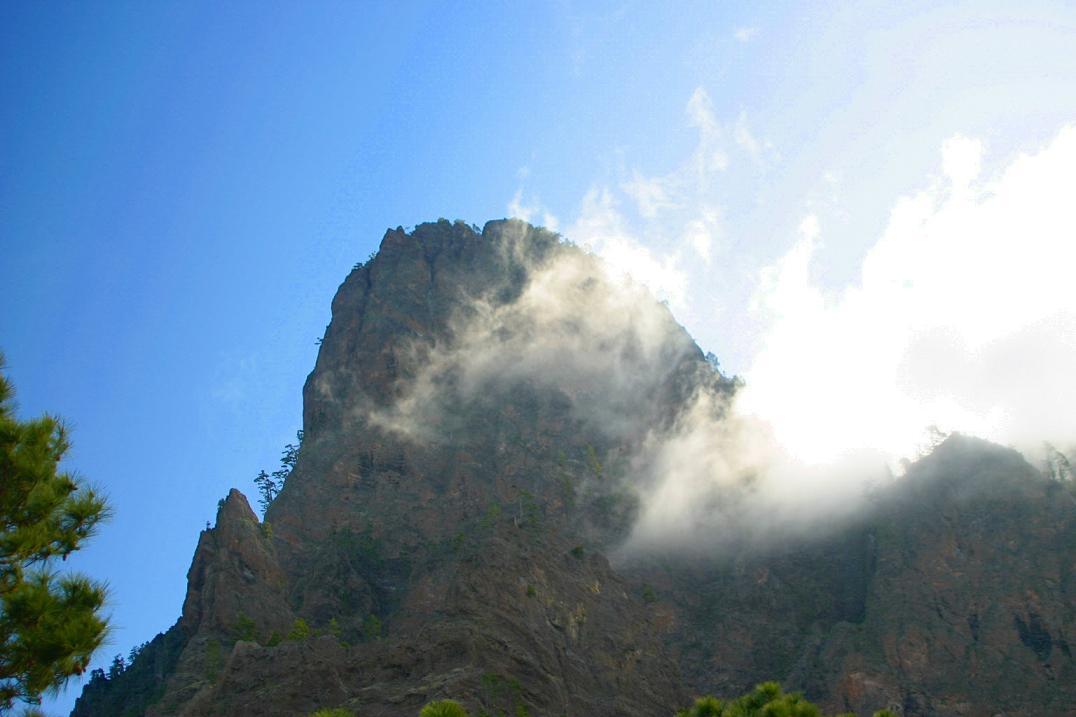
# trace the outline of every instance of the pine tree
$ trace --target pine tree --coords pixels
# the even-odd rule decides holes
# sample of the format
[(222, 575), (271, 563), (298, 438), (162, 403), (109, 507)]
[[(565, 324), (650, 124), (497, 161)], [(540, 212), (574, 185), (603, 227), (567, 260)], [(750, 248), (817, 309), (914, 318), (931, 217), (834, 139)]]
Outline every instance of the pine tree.
[(279, 490), (279, 486), (276, 480), (263, 470), (261, 470), (254, 480), (260, 496), (258, 501), (262, 511), (263, 516)]
[(264, 470), (260, 470), (254, 481), (259, 493), (259, 504), (262, 510), (263, 516), (272, 502), (283, 487), (285, 482), (296, 465), (304, 436), (304, 432), (300, 429), (296, 434), (298, 444), (287, 443), (283, 450), (280, 460), (281, 468), (268, 475)]
[(22, 422), (14, 416), (13, 386), (0, 372), (0, 711), (10, 708), (16, 699), (36, 705), (44, 691), (61, 686), (70, 676), (83, 673), (108, 632), (107, 620), (101, 615), (106, 596), (104, 586), (81, 575), (55, 573), (52, 568), (55, 558), (65, 559), (88, 539), (109, 512), (105, 501), (72, 473), (58, 471), (59, 464), (70, 445), (62, 422), (48, 415)]
[(280, 460), (281, 467), (276, 471), (273, 472), (272, 476), (275, 480), (278, 488), (282, 488), (284, 483), (293, 470), (297, 462), (304, 434), (302, 430), (296, 432), (297, 444), (288, 443), (283, 450)]

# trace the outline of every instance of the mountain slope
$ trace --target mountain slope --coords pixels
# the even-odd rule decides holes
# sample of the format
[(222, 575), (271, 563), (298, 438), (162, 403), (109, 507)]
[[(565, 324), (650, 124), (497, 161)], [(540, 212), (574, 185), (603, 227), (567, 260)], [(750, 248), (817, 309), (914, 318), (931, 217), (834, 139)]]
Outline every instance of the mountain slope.
[(444, 221), (386, 233), (377, 256), (352, 271), (333, 299), (333, 317), (304, 390), (304, 440), (297, 464), (262, 524), (236, 490), (221, 502), (215, 527), (202, 533), (192, 564), (182, 618), (146, 648), (126, 673), (90, 682), (72, 715), (304, 715), (317, 708), (347, 706), (366, 716), (415, 714), (427, 700), (452, 696), (476, 713), (550, 715), (669, 715), (695, 692), (738, 692), (763, 679), (781, 679), (831, 707), (865, 712), (892, 704), (909, 714), (1064, 714), (1076, 701), (1073, 659), (1073, 497), (1066, 487), (1038, 476), (1015, 452), (956, 437), (877, 494), (858, 520), (824, 534), (759, 551), (684, 557), (673, 551), (636, 559), (620, 550), (638, 523), (647, 489), (645, 445), (676, 431), (688, 413), (704, 409), (718, 426), (736, 384), (718, 373), (668, 311), (639, 287), (607, 275), (596, 260), (547, 232), (516, 221), (489, 222), (481, 232)]

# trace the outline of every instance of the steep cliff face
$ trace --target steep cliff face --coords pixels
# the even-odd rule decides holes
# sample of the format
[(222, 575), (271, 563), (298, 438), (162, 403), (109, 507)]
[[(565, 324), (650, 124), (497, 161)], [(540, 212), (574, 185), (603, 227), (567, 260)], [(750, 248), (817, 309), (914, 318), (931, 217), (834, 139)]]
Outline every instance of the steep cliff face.
[(1011, 715), (1072, 714), (1076, 708), (1076, 667), (1069, 644), (1076, 625), (1073, 577), (1076, 573), (1076, 500), (1071, 487), (1043, 477), (1017, 453), (979, 440), (953, 436), (908, 471), (907, 475), (873, 496), (873, 507), (854, 524), (811, 543), (760, 556), (715, 564), (667, 567), (636, 566), (629, 574), (655, 582), (672, 625), (669, 643), (679, 654), (686, 681), (697, 691), (737, 694), (766, 673), (834, 709), (866, 714), (883, 706), (905, 715)]
[(89, 684), (73, 715), (304, 715), (317, 708), (346, 706), (366, 716), (415, 714), (427, 700), (452, 696), (477, 714), (586, 715), (669, 715), (695, 691), (739, 692), (762, 679), (781, 679), (829, 705), (863, 712), (894, 704), (909, 714), (1062, 714), (1076, 702), (1072, 653), (1073, 500), (1071, 491), (1039, 476), (1015, 453), (955, 438), (879, 495), (861, 521), (802, 545), (750, 556), (686, 562), (674, 556), (611, 566), (605, 555), (619, 547), (638, 515), (638, 493), (627, 480), (637, 445), (677, 418), (700, 392), (714, 397), (715, 412), (735, 386), (712, 367), (667, 310), (630, 287), (614, 287), (594, 260), (547, 232), (508, 220), (490, 223), (480, 232), (445, 221), (387, 233), (375, 258), (353, 270), (338, 291), (316, 366), (304, 386), (304, 444), (288, 482), (261, 524), (236, 490), (221, 503), (215, 528), (202, 533), (188, 577), (188, 591), (179, 623), (148, 646), (125, 674)]
[(854, 627), (841, 625), (821, 651), (830, 691), (848, 706), (860, 708), (883, 697), (910, 714), (1071, 714), (1076, 708), (1076, 667), (1069, 644), (1076, 626), (1073, 577), (1076, 573), (1076, 501), (1070, 489), (1037, 473), (1018, 453), (979, 441), (953, 437), (917, 465), (883, 497), (868, 535), (876, 555), (862, 622)]
[[(553, 235), (518, 222), (491, 222), (481, 234), (464, 225), (440, 223), (387, 232), (376, 258), (351, 272), (333, 300), (333, 316), (304, 392), (304, 442), (297, 465), (261, 525), (236, 491), (223, 501), (216, 527), (202, 534), (192, 565), (183, 616), (173, 632), (185, 641), (177, 665), (159, 683), (149, 715), (295, 715), (344, 704), (364, 715), (407, 715), (434, 697), (455, 697), (478, 711), (541, 714), (659, 714), (688, 698), (652, 616), (637, 589), (616, 575), (598, 547), (627, 526), (631, 502), (626, 494), (596, 481), (594, 462), (613, 446), (572, 408), (583, 397), (555, 387), (500, 381), (473, 392), (440, 392), (436, 408), (420, 398), (410, 415), (400, 412), (424, 368), (462, 343), (463, 318), (512, 306), (534, 273), (567, 254), (590, 265), (583, 296), (600, 291), (598, 266)], [(696, 346), (668, 317), (681, 339), (668, 350), (673, 366), (706, 367)], [(91, 699), (123, 691), (122, 679), (90, 687), (74, 714), (92, 714)], [(431, 381), (452, 385), (465, 367), (445, 365)], [(681, 391), (673, 370), (655, 391)], [(296, 620), (303, 620), (311, 635), (295, 631)]]

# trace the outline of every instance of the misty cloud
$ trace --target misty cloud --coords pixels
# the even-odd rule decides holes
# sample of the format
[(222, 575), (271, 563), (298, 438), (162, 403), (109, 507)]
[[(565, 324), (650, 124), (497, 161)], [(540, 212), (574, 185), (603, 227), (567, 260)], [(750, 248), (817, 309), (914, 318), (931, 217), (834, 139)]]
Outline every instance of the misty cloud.
[(1071, 448), (1076, 440), (1076, 376), (1076, 300), (1071, 271), (1076, 255), (1076, 128), (1065, 128), (1045, 149), (1018, 158), (993, 177), (980, 178), (984, 148), (979, 141), (957, 136), (943, 145), (943, 175), (925, 189), (896, 203), (882, 237), (865, 256), (859, 282), (834, 295), (823, 290), (810, 276), (823, 228), (806, 221), (801, 240), (780, 260), (764, 270), (756, 298), (756, 315), (766, 326), (764, 344), (748, 372), (743, 407), (772, 425), (781, 443), (806, 460), (826, 462), (855, 449), (876, 449), (892, 459), (913, 454), (927, 425), (974, 434), (1031, 452), (1045, 441)]
[[(1023, 449), (1032, 459), (1044, 440), (1071, 451), (1076, 433), (1076, 377), (1076, 293), (1071, 286), (1071, 268), (1076, 262), (1076, 128), (1066, 128), (1047, 146), (984, 178), (984, 144), (959, 135), (943, 143), (938, 175), (917, 193), (897, 200), (879, 240), (866, 252), (857, 282), (837, 290), (818, 282), (818, 254), (826, 235), (825, 221), (813, 212), (799, 220), (799, 238), (782, 257), (756, 268), (752, 301), (725, 311), (758, 335), (757, 347), (735, 402), (715, 386), (698, 381), (671, 420), (660, 420), (647, 410), (646, 397), (669, 382), (672, 366), (698, 353), (647, 288), (699, 323), (706, 316), (707, 284), (724, 281), (730, 269), (720, 246), (725, 230), (720, 209), (709, 192), (713, 178), (728, 170), (727, 142), (748, 154), (762, 145), (751, 135), (722, 129), (707, 95), (699, 90), (687, 105), (688, 121), (699, 132), (699, 144), (681, 167), (666, 175), (648, 176), (636, 171), (616, 190), (601, 186), (590, 189), (565, 234), (602, 258), (564, 252), (543, 266), (530, 266), (530, 281), (517, 301), (504, 306), (478, 299), (452, 329), (457, 341), (426, 356), (426, 366), (382, 424), (422, 437), (447, 391), (457, 399), (480, 395), (490, 387), (522, 382), (564, 388), (578, 417), (631, 447), (622, 479), (640, 500), (640, 512), (624, 550), (629, 553), (667, 547), (715, 550), (756, 546), (837, 523), (858, 511), (874, 486), (893, 479), (892, 468), (922, 452), (929, 426), (976, 435)], [(620, 196), (635, 204), (637, 222), (622, 207)]]
[(680, 317), (694, 310), (690, 274), (692, 264), (701, 261), (705, 266), (723, 253), (726, 234), (722, 207), (715, 199), (727, 177), (730, 168), (749, 165), (755, 172), (778, 155), (771, 142), (752, 131), (743, 112), (733, 121), (720, 120), (709, 92), (700, 86), (694, 90), (684, 107), (685, 128), (694, 134), (695, 141), (691, 153), (669, 171), (662, 173), (648, 173), (635, 166), (625, 170), (617, 182), (595, 183), (580, 200), (576, 214), (571, 221), (560, 220), (520, 188), (507, 206), (508, 215), (526, 220), (541, 220), (549, 227), (561, 226), (566, 237), (603, 258), (615, 271), (625, 273), (651, 289), (662, 300), (667, 300)]
[(416, 343), (414, 363), (422, 368), (403, 388), (401, 397), (391, 411), (374, 413), (373, 419), (380, 425), (422, 440), (438, 440), (437, 429), (452, 418), (443, 414), (447, 406), (520, 383), (555, 388), (572, 398), (576, 415), (618, 440), (639, 434), (647, 418), (647, 403), (685, 359), (699, 351), (649, 291), (594, 257), (578, 250), (566, 248), (539, 265), (527, 265), (528, 280), (520, 296), (510, 303), (499, 303), (492, 297), (476, 297), (453, 319), (450, 344), (431, 346)]
[(493, 296), (475, 297), (453, 319), (448, 338), (435, 346), (416, 342), (409, 362), (420, 370), (403, 384), (394, 406), (370, 414), (373, 423), (416, 441), (435, 443), (451, 440), (460, 412), (519, 384), (553, 390), (567, 399), (572, 416), (617, 449), (617, 468), (605, 476), (638, 499), (639, 514), (621, 556), (659, 548), (718, 550), (764, 546), (776, 538), (798, 534), (853, 511), (863, 497), (865, 481), (881, 478), (878, 460), (871, 468), (808, 470), (780, 448), (765, 422), (739, 414), (730, 399), (730, 382), (717, 374), (688, 335), (650, 291), (603, 260), (573, 248), (562, 247), (546, 259), (526, 264), (527, 281), (517, 299), (501, 304)]

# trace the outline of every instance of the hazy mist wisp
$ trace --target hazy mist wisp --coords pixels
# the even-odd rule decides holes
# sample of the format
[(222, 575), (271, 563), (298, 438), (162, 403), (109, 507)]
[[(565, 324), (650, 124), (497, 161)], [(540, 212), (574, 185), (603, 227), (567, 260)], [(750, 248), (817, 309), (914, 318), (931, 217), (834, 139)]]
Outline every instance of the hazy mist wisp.
[[(458, 398), (479, 395), (490, 386), (522, 381), (559, 388), (572, 398), (576, 417), (631, 448), (622, 481), (639, 498), (640, 512), (624, 551), (663, 549), (718, 551), (756, 547), (830, 527), (857, 513), (875, 487), (893, 479), (901, 460), (920, 455), (928, 426), (971, 434), (1018, 447), (1034, 461), (1044, 441), (1071, 452), (1076, 431), (1076, 377), (1076, 293), (1070, 286), (1076, 256), (1076, 128), (1065, 128), (1047, 145), (983, 177), (983, 143), (957, 136), (942, 147), (942, 172), (917, 193), (897, 200), (881, 236), (866, 254), (857, 283), (838, 289), (818, 285), (812, 270), (825, 229), (814, 215), (803, 217), (797, 242), (777, 261), (759, 268), (753, 299), (743, 310), (756, 323), (761, 340), (734, 400), (716, 384), (698, 381), (670, 420), (658, 420), (648, 404), (683, 361), (701, 363), (699, 350), (647, 286), (677, 302), (691, 302), (694, 286), (720, 275), (720, 269), (700, 261), (694, 268), (682, 257), (707, 250), (699, 232), (720, 213), (707, 203), (670, 254), (646, 243), (603, 190), (589, 192), (571, 229), (603, 259), (580, 252), (559, 252), (548, 262), (527, 267), (528, 281), (518, 299), (506, 305), (477, 298), (455, 323), (453, 343), (424, 354), (421, 369), (392, 410), (375, 416), (380, 424), (421, 440), (435, 440), (446, 390)], [(703, 144), (683, 169), (653, 182), (638, 176), (631, 191), (644, 194), (648, 214), (692, 212), (692, 198), (705, 193), (706, 173), (725, 171), (725, 160), (700, 164), (700, 157), (717, 158), (713, 127), (699, 119)], [(692, 113), (706, 113), (706, 105), (693, 96)]]

